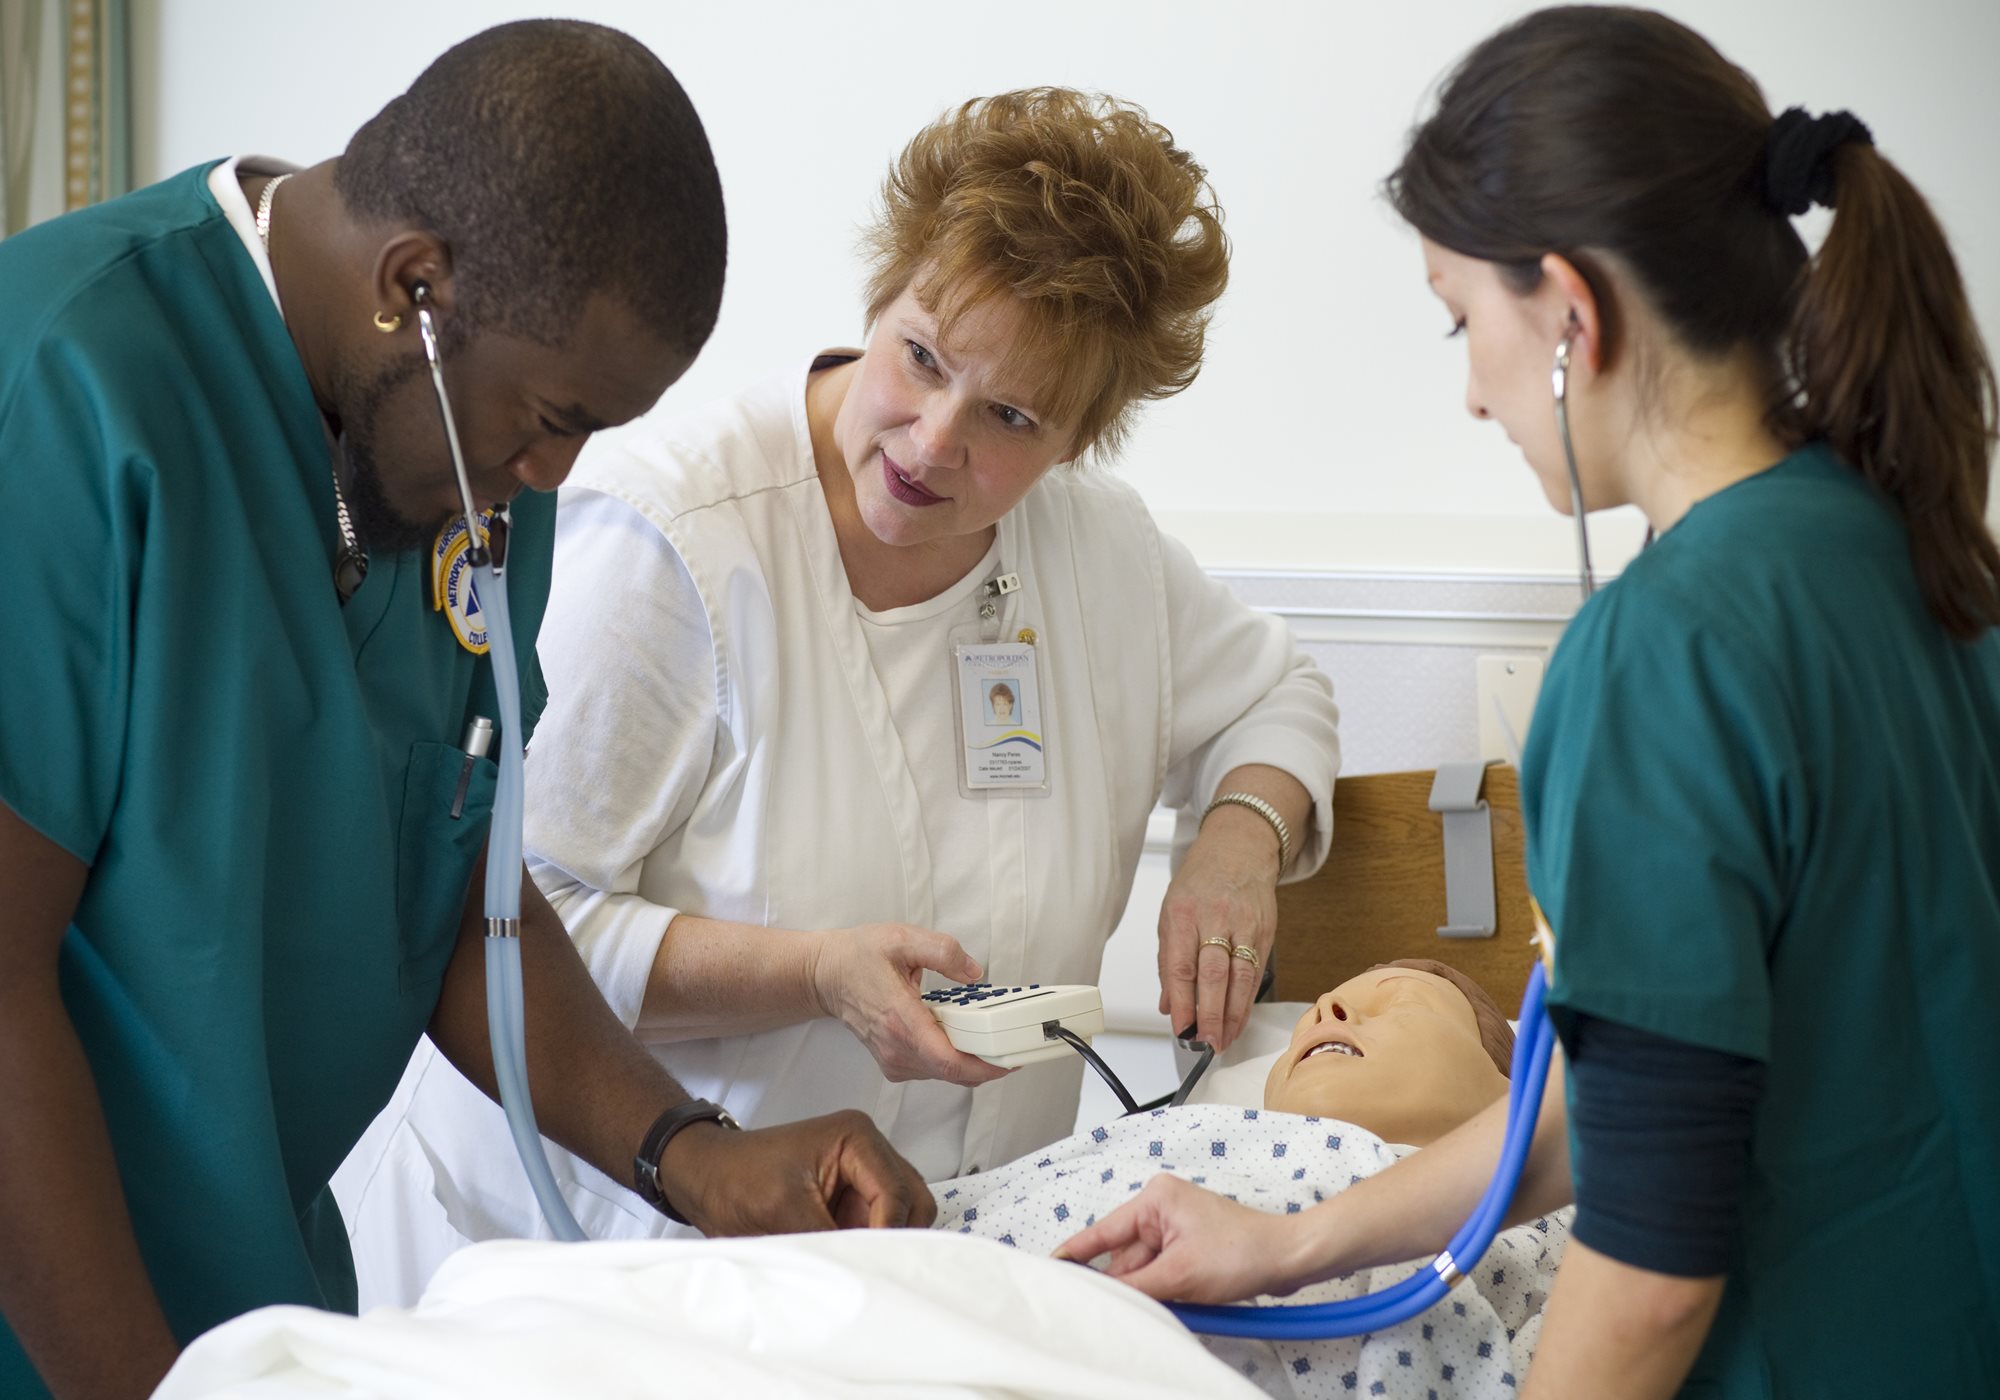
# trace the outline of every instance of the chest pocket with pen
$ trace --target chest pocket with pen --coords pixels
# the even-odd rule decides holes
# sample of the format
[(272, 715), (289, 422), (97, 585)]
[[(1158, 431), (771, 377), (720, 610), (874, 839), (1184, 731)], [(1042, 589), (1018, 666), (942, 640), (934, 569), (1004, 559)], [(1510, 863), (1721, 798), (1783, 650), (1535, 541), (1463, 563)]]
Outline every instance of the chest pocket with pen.
[(457, 935), (471, 873), (487, 835), (497, 782), (497, 764), (444, 743), (420, 742), (411, 746), (398, 839), (398, 916), (402, 949), (401, 986), (407, 992), (427, 985), (434, 990), (442, 975)]

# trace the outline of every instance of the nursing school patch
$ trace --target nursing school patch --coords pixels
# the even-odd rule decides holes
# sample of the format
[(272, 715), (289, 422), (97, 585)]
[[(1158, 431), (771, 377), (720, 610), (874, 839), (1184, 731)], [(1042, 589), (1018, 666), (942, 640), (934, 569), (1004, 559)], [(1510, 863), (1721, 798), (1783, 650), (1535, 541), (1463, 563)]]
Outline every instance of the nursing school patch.
[[(479, 597), (476, 575), (468, 555), (469, 542), (463, 517), (455, 516), (438, 534), (433, 550), (433, 610), (445, 612), (460, 645), (474, 655), (486, 655), (490, 644), (486, 618)], [(489, 544), (491, 513), (478, 520), (479, 544)]]

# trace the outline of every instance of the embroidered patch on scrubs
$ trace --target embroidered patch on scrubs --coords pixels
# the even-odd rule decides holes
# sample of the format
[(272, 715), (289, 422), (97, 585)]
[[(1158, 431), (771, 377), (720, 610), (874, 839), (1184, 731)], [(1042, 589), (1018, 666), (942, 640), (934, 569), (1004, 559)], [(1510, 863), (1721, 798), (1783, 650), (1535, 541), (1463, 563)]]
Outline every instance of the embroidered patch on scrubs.
[[(475, 573), (469, 558), (466, 527), (463, 518), (455, 516), (439, 533), (433, 547), (433, 607), (446, 613), (460, 645), (475, 655), (487, 654), (490, 644), (486, 618), (480, 601)], [(479, 540), (482, 545), (490, 543), (491, 513), (478, 520)]]
[(961, 746), (960, 783), (965, 791), (1010, 791), (1047, 794), (1049, 786), (1039, 675), (1040, 654), (1032, 639), (1032, 629), (1021, 629), (1031, 640), (997, 641), (958, 641), (952, 649), (958, 735)]

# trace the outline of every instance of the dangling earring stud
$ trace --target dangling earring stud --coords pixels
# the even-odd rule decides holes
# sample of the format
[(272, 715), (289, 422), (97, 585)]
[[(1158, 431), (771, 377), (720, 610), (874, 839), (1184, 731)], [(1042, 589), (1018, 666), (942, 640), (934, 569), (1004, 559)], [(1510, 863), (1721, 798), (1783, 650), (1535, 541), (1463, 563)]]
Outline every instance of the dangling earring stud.
[(401, 315), (387, 316), (379, 311), (374, 314), (373, 323), (376, 329), (384, 334), (393, 333), (399, 329), (402, 323)]

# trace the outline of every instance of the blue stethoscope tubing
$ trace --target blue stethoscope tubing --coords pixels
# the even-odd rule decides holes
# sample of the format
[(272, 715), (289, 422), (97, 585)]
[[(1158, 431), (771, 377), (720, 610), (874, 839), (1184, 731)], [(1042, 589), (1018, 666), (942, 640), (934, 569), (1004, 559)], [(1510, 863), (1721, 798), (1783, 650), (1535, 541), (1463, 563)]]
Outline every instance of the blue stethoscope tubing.
[(1445, 1299), (1452, 1286), (1470, 1274), (1498, 1232), (1519, 1183), (1534, 1136), (1556, 1035), (1544, 1009), (1545, 973), (1539, 960), (1531, 970), (1519, 1016), (1521, 1030), (1512, 1055), (1508, 1118), (1497, 1170), (1473, 1213), (1449, 1243), (1445, 1252), (1401, 1282), (1374, 1294), (1320, 1304), (1271, 1306), (1167, 1304), (1190, 1330), (1213, 1335), (1270, 1340), (1311, 1340), (1363, 1335), (1409, 1320)]
[(500, 717), (495, 798), (489, 830), (484, 896), (486, 914), (485, 967), (489, 1038), (495, 1075), (509, 1130), (536, 1199), (555, 1239), (571, 1243), (587, 1239), (556, 1183), (542, 1145), (532, 1105), (526, 1066), (524, 996), (519, 931), (524, 809), (524, 780), (519, 672), (503, 568), (496, 568), (478, 533), (469, 480), (442, 373), (436, 331), (428, 305), (429, 289), (420, 285), (414, 292), (419, 329), (459, 487), (468, 535), (467, 547), (485, 616)]

